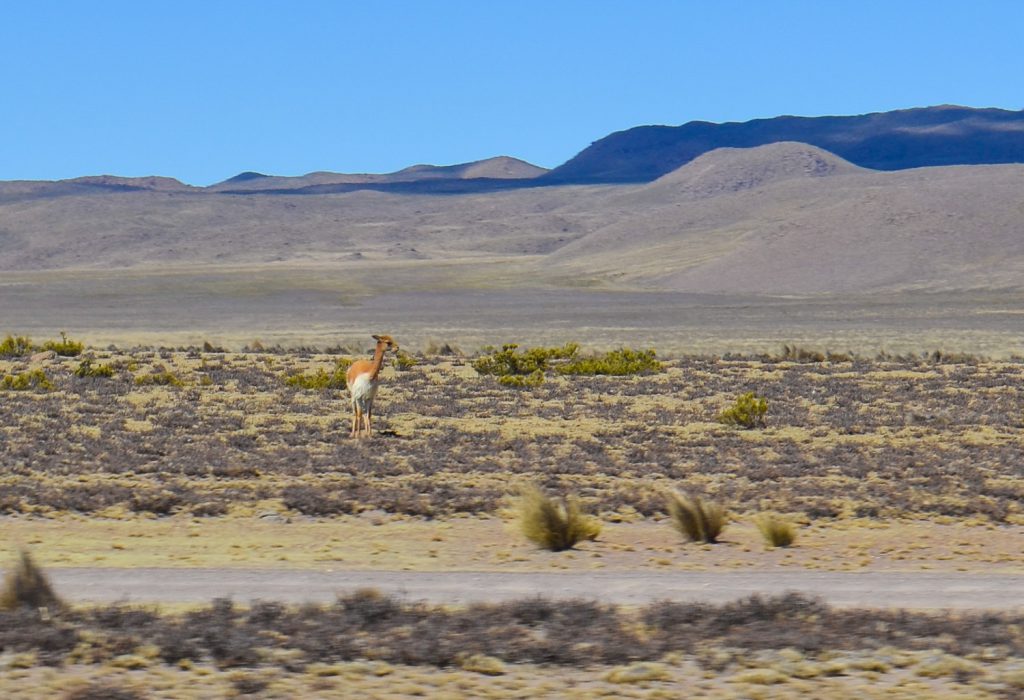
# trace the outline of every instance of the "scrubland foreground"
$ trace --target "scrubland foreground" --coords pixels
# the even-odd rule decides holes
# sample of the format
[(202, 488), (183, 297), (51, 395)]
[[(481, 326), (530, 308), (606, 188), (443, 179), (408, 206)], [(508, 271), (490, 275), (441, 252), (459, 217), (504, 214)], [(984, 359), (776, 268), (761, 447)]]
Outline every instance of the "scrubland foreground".
[(333, 605), (292, 608), (258, 600), (244, 610), (223, 599), (195, 611), (170, 616), (151, 609), (118, 605), (81, 610), (22, 609), (0, 613), (0, 634), (5, 670), (0, 682), (4, 697), (124, 698), (237, 697), (618, 697), (669, 698), (684, 690), (688, 697), (738, 698), (761, 697), (1018, 697), (1024, 685), (1022, 618), (1020, 614), (936, 614), (833, 609), (799, 595), (749, 599), (718, 607), (664, 602), (629, 611), (589, 601), (547, 601), (538, 598), (498, 605), (477, 605), (457, 610), (403, 603), (367, 591), (341, 596)]
[[(456, 356), (411, 357), (384, 372), (373, 440), (348, 439), (348, 406), (336, 379), (343, 355), (310, 351), (225, 353), (207, 350), (88, 350), (78, 357), (0, 360), (0, 375), (13, 378), (0, 391), (0, 509), (5, 545), (26, 545), (45, 567), (66, 565), (336, 567), (441, 570), (790, 568), (1020, 571), (1023, 362), (940, 356), (865, 359), (789, 352), (777, 357), (687, 357), (665, 360), (663, 371), (624, 377), (546, 375), (528, 386), (507, 386)], [(533, 600), (463, 609), (435, 608), (364, 593), (343, 596), (335, 605), (292, 609), (274, 603), (217, 601), (200, 611), (178, 612), (128, 607), (21, 609), (0, 613), (0, 691), (7, 697), (466, 697), (675, 697), (681, 688), (694, 697), (1019, 697), (1024, 689), (1020, 614), (840, 611), (800, 596), (742, 601), (722, 607), (663, 603), (633, 610), (602, 605), (579, 602)], [(540, 551), (505, 524), (510, 498), (532, 483), (551, 495), (568, 495), (605, 525), (597, 539), (559, 553)], [(729, 520), (717, 545), (688, 543), (668, 525), (667, 493), (678, 490), (724, 506)], [(765, 550), (753, 523), (774, 512), (799, 525), (795, 546)], [(744, 430), (716, 419), (748, 391), (767, 402), (763, 425)]]
[[(743, 514), (771, 510), (798, 514), (810, 521), (852, 518), (948, 517), (1000, 523), (1024, 524), (1021, 481), (1024, 363), (903, 359), (804, 362), (776, 359), (686, 358), (664, 362), (664, 371), (628, 377), (550, 375), (535, 387), (506, 386), (457, 358), (409, 359), (401, 372), (388, 364), (377, 404), (374, 440), (349, 440), (349, 408), (337, 355), (93, 350), (83, 357), (57, 358), (36, 366), (20, 359), (0, 360), (0, 374), (28, 384), (21, 391), (0, 386), (0, 438), (4, 442), (0, 513), (58, 516), (62, 514), (249, 515), (267, 510), (320, 517), (369, 512), (431, 518), (498, 513), (504, 497), (531, 482), (554, 494), (574, 493), (592, 513), (652, 516), (666, 513), (664, 491), (680, 487)], [(765, 427), (746, 431), (722, 424), (715, 418), (748, 391), (766, 399)]]

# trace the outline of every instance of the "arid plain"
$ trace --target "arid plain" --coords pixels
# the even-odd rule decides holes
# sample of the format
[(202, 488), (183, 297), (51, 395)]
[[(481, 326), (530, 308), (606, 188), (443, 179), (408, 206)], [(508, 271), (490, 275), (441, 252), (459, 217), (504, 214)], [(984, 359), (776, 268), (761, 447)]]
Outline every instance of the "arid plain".
[[(44, 341), (63, 331), (88, 344), (84, 357), (114, 370), (106, 379), (75, 376), (82, 358), (0, 359), (2, 375), (44, 370), (52, 389), (0, 392), (4, 542), (28, 547), (42, 567), (153, 567), (404, 572), (641, 573), (816, 572), (971, 576), (1020, 575), (1022, 414), (1020, 345), (1022, 166), (968, 166), (883, 173), (864, 171), (810, 146), (778, 144), (757, 149), (712, 152), (648, 185), (569, 186), (449, 195), (362, 192), (298, 195), (200, 193), (160, 183), (123, 192), (0, 186), (0, 330)], [(660, 697), (680, 691), (706, 697), (1014, 697), (1022, 688), (1020, 611), (892, 611), (880, 589), (875, 610), (850, 612), (794, 596), (714, 606), (680, 603), (633, 606), (533, 601), (468, 608), (436, 608), (351, 592), (319, 609), (215, 603), (197, 612), (103, 604), (34, 621), (6, 612), (3, 691), (13, 698), (78, 683), (83, 693), (124, 692), (124, 697), (362, 695)], [(549, 376), (535, 388), (506, 387), (471, 368), (479, 348), (510, 342), (531, 346), (580, 342), (585, 354), (617, 347), (656, 348), (663, 371), (626, 377)], [(365, 356), (374, 331), (392, 333), (417, 363), (385, 370), (373, 440), (350, 440), (344, 391), (290, 387), (289, 376), (333, 371), (339, 359)], [(604, 525), (599, 537), (560, 554), (538, 550), (517, 533), (508, 506), (528, 482), (579, 499)], [(679, 487), (722, 503), (731, 515), (721, 545), (688, 544), (669, 526), (663, 494)], [(748, 390), (768, 399), (767, 426), (742, 431), (716, 422), (716, 415)], [(798, 525), (794, 547), (766, 549), (753, 520), (772, 510)], [(821, 359), (782, 355), (783, 344), (834, 354)], [(144, 379), (165, 372), (180, 382), (160, 386)]]

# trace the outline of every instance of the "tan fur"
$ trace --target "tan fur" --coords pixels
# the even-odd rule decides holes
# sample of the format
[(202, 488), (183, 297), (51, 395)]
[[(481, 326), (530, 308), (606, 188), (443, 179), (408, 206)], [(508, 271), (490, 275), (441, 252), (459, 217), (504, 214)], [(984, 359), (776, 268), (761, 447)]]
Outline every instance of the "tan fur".
[(372, 406), (379, 382), (379, 374), (383, 365), (384, 355), (387, 350), (399, 351), (398, 344), (388, 335), (374, 335), (373, 337), (377, 342), (372, 361), (364, 360), (357, 360), (350, 366), (346, 374), (346, 381), (350, 394), (353, 411), (351, 437), (371, 436)]

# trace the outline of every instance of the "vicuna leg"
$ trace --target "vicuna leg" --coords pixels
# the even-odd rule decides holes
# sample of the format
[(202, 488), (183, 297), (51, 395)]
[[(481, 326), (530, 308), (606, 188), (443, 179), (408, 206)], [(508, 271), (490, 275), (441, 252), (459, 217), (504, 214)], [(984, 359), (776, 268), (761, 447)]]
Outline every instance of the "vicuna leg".
[(367, 405), (367, 409), (363, 416), (366, 435), (368, 437), (372, 437), (371, 425), (372, 415), (372, 404), (368, 406)]
[(361, 415), (361, 411), (358, 402), (353, 402), (353, 408), (352, 427), (350, 437), (358, 437), (360, 424), (362, 416)]

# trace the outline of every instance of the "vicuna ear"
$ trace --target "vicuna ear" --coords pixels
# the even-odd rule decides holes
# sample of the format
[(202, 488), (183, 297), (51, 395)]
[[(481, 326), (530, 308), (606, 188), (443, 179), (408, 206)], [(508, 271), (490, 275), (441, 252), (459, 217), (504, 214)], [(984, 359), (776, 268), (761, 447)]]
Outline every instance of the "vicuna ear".
[(380, 336), (376, 335), (372, 335), (372, 338), (377, 341), (379, 341), (381, 340)]

